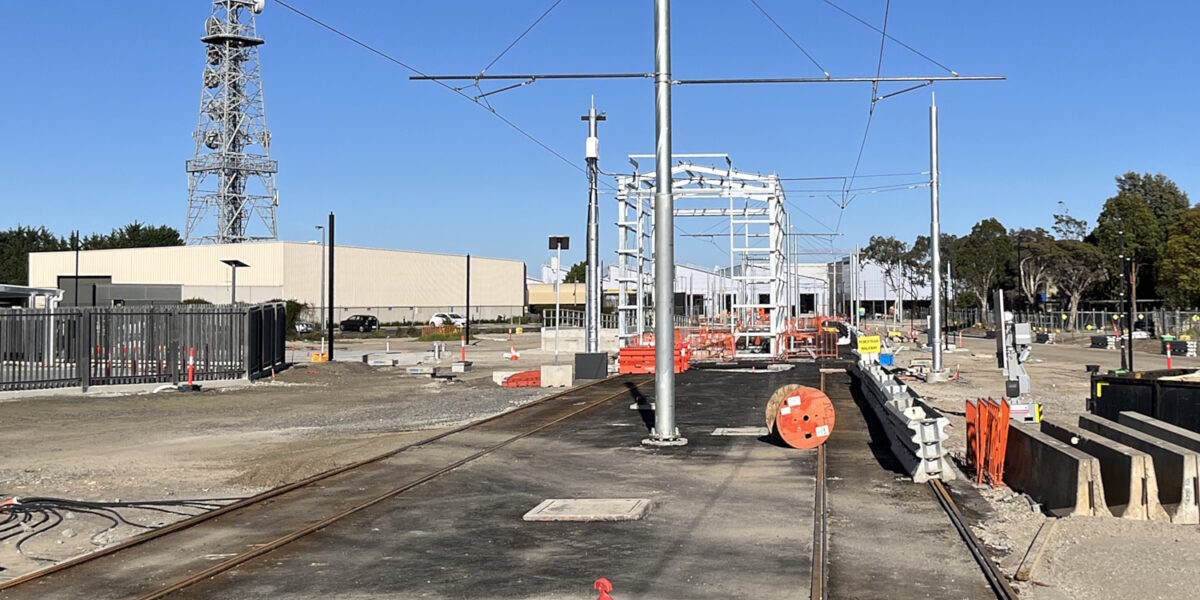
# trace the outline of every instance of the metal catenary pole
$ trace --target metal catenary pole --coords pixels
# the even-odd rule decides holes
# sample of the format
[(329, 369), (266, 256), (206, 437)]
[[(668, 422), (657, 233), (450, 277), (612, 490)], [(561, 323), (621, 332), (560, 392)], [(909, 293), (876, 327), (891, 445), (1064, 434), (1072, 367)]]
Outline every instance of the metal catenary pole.
[(939, 373), (943, 371), (943, 357), (941, 340), (942, 316), (941, 277), (939, 197), (938, 146), (938, 124), (937, 107), (931, 94), (930, 117), (930, 157), (931, 233), (930, 242), (931, 264), (931, 302), (929, 340), (932, 353), (932, 373)]
[(589, 186), (589, 197), (587, 217), (586, 261), (585, 330), (585, 351), (591, 353), (598, 352), (602, 294), (600, 278), (599, 259), (598, 157), (599, 153), (598, 122), (606, 120), (605, 114), (596, 112), (593, 99), (589, 112), (581, 118), (588, 123), (588, 136), (585, 148)]
[(676, 427), (674, 405), (674, 338), (673, 305), (674, 292), (673, 203), (671, 111), (670, 0), (654, 0), (655, 46), (656, 154), (656, 169), (654, 217), (655, 255), (654, 265), (655, 293), (655, 426), (646, 442), (652, 444), (685, 444)]

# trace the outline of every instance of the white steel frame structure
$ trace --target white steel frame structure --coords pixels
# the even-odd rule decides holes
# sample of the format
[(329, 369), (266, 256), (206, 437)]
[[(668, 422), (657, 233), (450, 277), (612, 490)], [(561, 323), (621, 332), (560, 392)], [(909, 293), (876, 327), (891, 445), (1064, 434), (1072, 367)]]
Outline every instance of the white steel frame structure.
[[(766, 358), (778, 356), (783, 351), (782, 344), (795, 303), (793, 257), (795, 250), (790, 233), (790, 218), (785, 207), (785, 193), (779, 176), (746, 173), (733, 168), (727, 154), (674, 154), (673, 158), (680, 161), (672, 169), (672, 190), (677, 202), (673, 217), (728, 218), (729, 276), (736, 284), (735, 297), (729, 308), (730, 325), (736, 340), (736, 358)], [(653, 159), (654, 155), (629, 155), (634, 168), (633, 175), (617, 175), (619, 294), (618, 308), (621, 346), (628, 345), (652, 329), (650, 305), (660, 299), (647, 297), (654, 258), (646, 249), (654, 246), (650, 226), (654, 213), (653, 198), (656, 174), (641, 172), (639, 161)], [(754, 340), (769, 340), (769, 353), (751, 352)], [(694, 159), (720, 160), (724, 167), (697, 164)], [(768, 298), (766, 302), (759, 301), (764, 289)], [(764, 320), (759, 316), (764, 310), (768, 316)]]

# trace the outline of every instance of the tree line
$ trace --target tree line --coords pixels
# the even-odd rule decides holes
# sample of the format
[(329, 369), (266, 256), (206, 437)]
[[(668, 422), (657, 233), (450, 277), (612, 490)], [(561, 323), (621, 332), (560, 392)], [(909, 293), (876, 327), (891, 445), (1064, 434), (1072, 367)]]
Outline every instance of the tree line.
[(165, 225), (151, 226), (136, 221), (107, 233), (93, 233), (82, 237), (77, 230), (64, 237), (56, 236), (45, 227), (19, 226), (0, 231), (0, 283), (28, 285), (28, 255), (32, 252), (87, 250), (171, 246), (183, 245), (183, 240), (178, 230)]
[[(962, 236), (942, 233), (941, 246), (943, 269), (941, 276), (946, 282), (946, 264), (952, 271), (951, 305), (962, 308), (978, 306), (986, 312), (993, 289), (1013, 290), (1016, 307), (1028, 310), (1043, 310), (1049, 301), (1060, 300), (1068, 306), (1073, 323), (1081, 302), (1119, 299), (1126, 286), (1122, 259), (1128, 259), (1135, 300), (1155, 300), (1170, 308), (1191, 308), (1200, 305), (1200, 206), (1192, 207), (1187, 194), (1163, 174), (1128, 172), (1115, 178), (1116, 194), (1106, 200), (1094, 224), (1070, 214), (1061, 201), (1049, 231), (1042, 227), (1008, 229), (994, 217), (981, 220)], [(864, 252), (864, 259), (882, 268), (888, 285), (897, 296), (917, 300), (917, 290), (930, 282), (929, 236), (920, 236), (911, 244), (889, 236), (872, 236)]]

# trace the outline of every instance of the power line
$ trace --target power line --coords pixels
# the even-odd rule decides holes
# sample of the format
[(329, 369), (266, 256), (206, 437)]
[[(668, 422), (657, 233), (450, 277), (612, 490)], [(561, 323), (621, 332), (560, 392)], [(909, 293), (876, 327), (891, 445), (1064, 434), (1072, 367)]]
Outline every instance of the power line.
[(806, 49), (801, 45), (755, 0), (749, 0), (763, 15), (809, 59), (827, 78), (831, 77), (828, 71), (824, 69)]
[(540, 147), (568, 165), (586, 175), (586, 171), (584, 167), (572, 161), (501, 114), (493, 108), (480, 103), (460, 90), (449, 85), (442, 81), (430, 78), (427, 74), (416, 68), (375, 47), (352, 36), (291, 5), (283, 0), (275, 0), (276, 3), (303, 18), (360, 47), (425, 79), (429, 79), (491, 114), (510, 127)]
[(895, 42), (899, 45), (952, 74), (957, 76), (957, 72), (900, 40), (886, 33), (868, 22), (829, 0), (824, 0), (825, 3), (876, 32), (880, 33)]
[(531, 24), (506, 47), (490, 62), (480, 72), (481, 75), (493, 66), (504, 56), (562, 2), (562, 0), (557, 0), (549, 7)]

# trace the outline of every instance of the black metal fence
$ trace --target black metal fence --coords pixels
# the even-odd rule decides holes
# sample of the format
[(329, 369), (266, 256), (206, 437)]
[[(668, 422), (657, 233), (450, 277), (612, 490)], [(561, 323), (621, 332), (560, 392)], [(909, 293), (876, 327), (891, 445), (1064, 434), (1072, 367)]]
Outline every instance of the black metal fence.
[(127, 307), (42, 309), (0, 309), (0, 391), (105, 385), (144, 383), (171, 383), (259, 377), (284, 367), (286, 325), (285, 306), (278, 302), (251, 306), (233, 305), (194, 305)]

